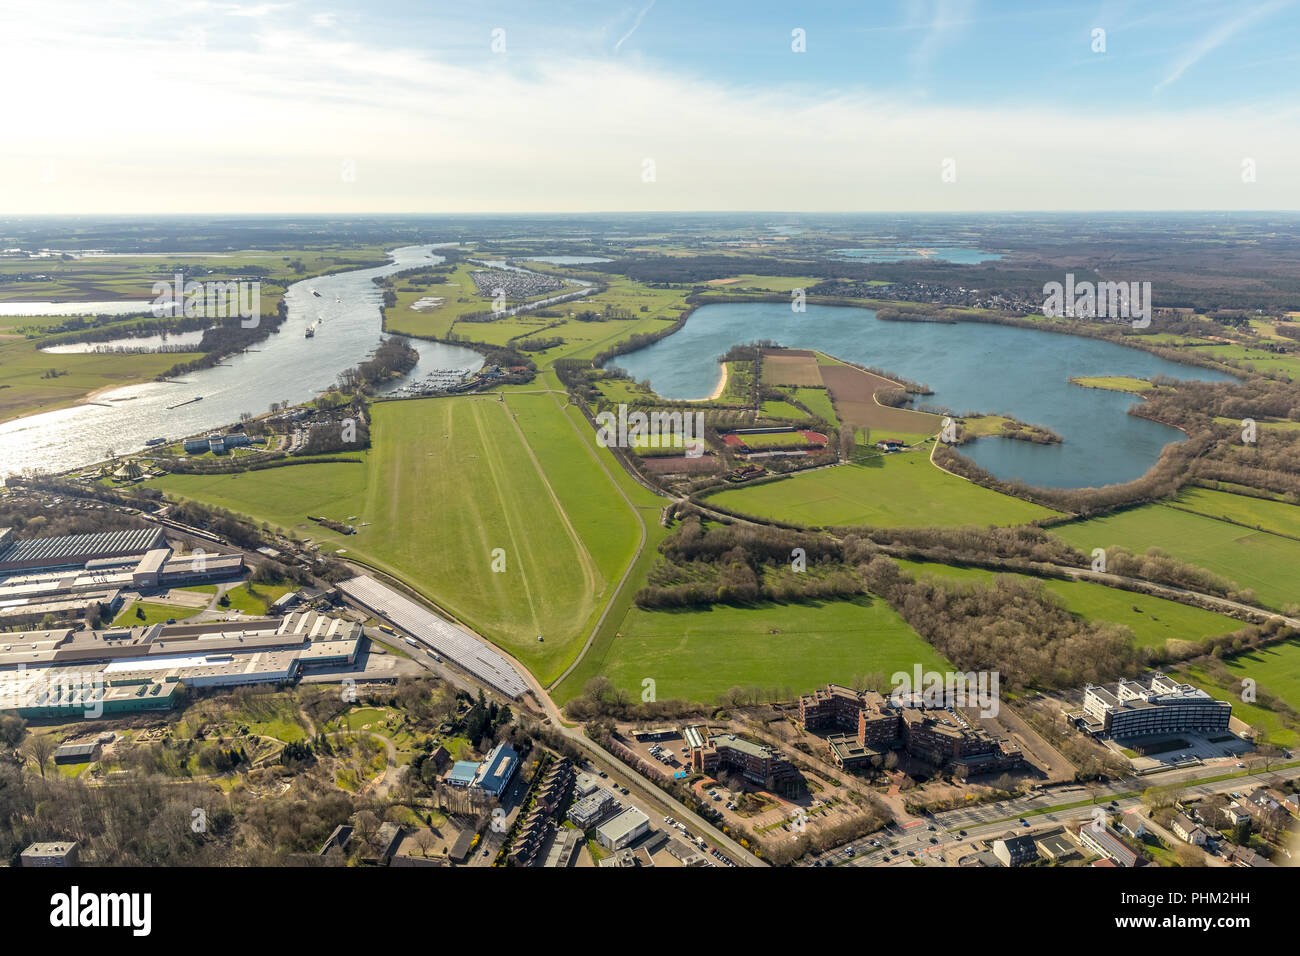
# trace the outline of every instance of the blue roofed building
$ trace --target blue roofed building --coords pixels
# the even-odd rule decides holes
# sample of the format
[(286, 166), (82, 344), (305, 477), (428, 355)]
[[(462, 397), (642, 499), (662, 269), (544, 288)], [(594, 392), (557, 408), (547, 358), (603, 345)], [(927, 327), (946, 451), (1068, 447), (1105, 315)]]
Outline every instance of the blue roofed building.
[(518, 768), (519, 760), (517, 752), (508, 744), (503, 743), (494, 748), (479, 767), (477, 776), (474, 782), (475, 787), (499, 799)]
[(479, 769), (479, 763), (472, 761), (456, 761), (446, 780), (447, 785), (467, 788), (473, 785)]

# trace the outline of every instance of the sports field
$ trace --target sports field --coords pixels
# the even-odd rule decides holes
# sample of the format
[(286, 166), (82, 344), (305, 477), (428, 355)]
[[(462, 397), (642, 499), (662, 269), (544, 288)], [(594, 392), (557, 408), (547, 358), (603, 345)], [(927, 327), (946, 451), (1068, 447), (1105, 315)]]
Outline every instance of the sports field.
[(1300, 602), (1300, 578), (1296, 577), (1300, 562), (1300, 541), (1183, 511), (1165, 504), (1152, 504), (1110, 515), (1054, 527), (1051, 532), (1084, 552), (1119, 545), (1139, 554), (1154, 546), (1179, 559), (1209, 570), (1256, 592), (1258, 602), (1280, 611), (1287, 605)]
[[(926, 669), (945, 670), (950, 666), (881, 599), (863, 599), (812, 604), (766, 605), (750, 608), (716, 606), (710, 609), (647, 611), (632, 606), (617, 628), (617, 635), (604, 648), (593, 648), (591, 663), (634, 700), (641, 700), (645, 678), (653, 679), (657, 699), (711, 700), (733, 687), (755, 687), (775, 697), (788, 698), (830, 681), (851, 684), (855, 678), (881, 672), (886, 680), (897, 670), (911, 671), (918, 662)], [(562, 700), (581, 692), (581, 685), (566, 681)]]
[[(173, 475), (154, 483), (165, 491), (225, 507), (313, 539), (328, 553), (338, 550), (399, 577), (517, 657), (545, 682), (558, 675), (582, 646), (604, 601), (633, 555), (640, 537), (639, 521), (596, 455), (610, 456), (585, 439), (555, 394), (512, 392), (502, 401), (495, 395), (384, 403), (374, 405), (373, 446), (361, 464), (325, 463), (219, 476)], [(308, 513), (355, 525), (356, 535), (338, 535), (306, 519)]]
[(923, 451), (871, 458), (866, 461), (825, 468), (773, 482), (718, 493), (707, 500), (729, 509), (750, 515), (818, 527), (865, 525), (888, 527), (907, 526), (1013, 525), (1053, 515), (1054, 511), (991, 491), (935, 468)]
[[(1164, 647), (1169, 640), (1196, 641), (1238, 630), (1244, 623), (1227, 616), (1156, 597), (1134, 593), (1092, 582), (1031, 578), (1041, 581), (1047, 590), (1060, 597), (1071, 612), (1087, 620), (1114, 623), (1128, 627), (1134, 634), (1134, 647)], [(960, 582), (989, 582), (997, 575), (990, 570), (899, 560), (899, 565), (915, 576), (927, 574)], [(1030, 578), (1026, 575), (1012, 575), (1018, 578)]]

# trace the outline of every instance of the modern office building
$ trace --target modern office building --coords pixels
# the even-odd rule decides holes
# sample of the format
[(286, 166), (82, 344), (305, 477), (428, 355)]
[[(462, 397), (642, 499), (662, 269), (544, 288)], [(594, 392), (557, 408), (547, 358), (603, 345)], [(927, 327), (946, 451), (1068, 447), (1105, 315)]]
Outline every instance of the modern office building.
[(78, 861), (78, 844), (74, 841), (63, 841), (59, 842), (40, 842), (31, 844), (21, 854), (21, 867), (69, 867), (76, 866)]
[(461, 788), (468, 788), (472, 786), (477, 776), (480, 764), (475, 761), (463, 761), (456, 761), (445, 779), (446, 783), (450, 786)]
[(584, 830), (592, 828), (619, 806), (612, 794), (608, 790), (598, 789), (574, 802), (568, 812), (568, 819), (577, 827)]
[(495, 798), (500, 798), (519, 767), (519, 755), (509, 744), (502, 743), (498, 745), (490, 751), (479, 767), (472, 786)]
[(629, 807), (596, 829), (597, 842), (608, 850), (617, 851), (627, 846), (649, 831), (650, 827), (649, 819), (643, 811), (636, 807)]
[(1214, 698), (1190, 684), (1179, 683), (1161, 673), (1155, 673), (1148, 683), (1130, 679), (1110, 685), (1087, 685), (1082, 710), (1067, 715), (1080, 729), (1093, 735), (1119, 738), (1191, 732), (1204, 734), (1227, 732), (1231, 716), (1231, 704)]

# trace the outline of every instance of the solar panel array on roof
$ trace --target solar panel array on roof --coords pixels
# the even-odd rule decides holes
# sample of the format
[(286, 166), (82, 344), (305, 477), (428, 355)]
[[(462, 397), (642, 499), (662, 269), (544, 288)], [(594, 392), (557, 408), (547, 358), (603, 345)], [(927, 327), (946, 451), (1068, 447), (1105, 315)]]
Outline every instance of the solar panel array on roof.
[(143, 553), (164, 546), (164, 534), (161, 528), (143, 528), (99, 533), (16, 540), (0, 549), (0, 565), (27, 564), (38, 562), (51, 566), (63, 563), (81, 563), (88, 559), (126, 554)]
[(370, 577), (364, 575), (339, 583), (338, 587), (343, 593), (392, 622), (421, 642), (496, 689), (513, 698), (521, 697), (528, 690), (525, 682), (508, 660), (489, 645)]

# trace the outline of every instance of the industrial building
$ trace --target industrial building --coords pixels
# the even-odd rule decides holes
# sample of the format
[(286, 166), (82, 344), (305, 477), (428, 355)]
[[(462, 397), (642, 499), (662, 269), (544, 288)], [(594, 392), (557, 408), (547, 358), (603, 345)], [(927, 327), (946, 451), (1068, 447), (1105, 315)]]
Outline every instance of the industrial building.
[(1086, 685), (1082, 710), (1067, 714), (1078, 728), (1093, 735), (1118, 738), (1189, 732), (1205, 734), (1227, 732), (1231, 718), (1231, 703), (1215, 699), (1191, 684), (1179, 683), (1157, 671), (1147, 683), (1135, 680), (1122, 681), (1112, 685)]
[(104, 617), (118, 612), (126, 590), (148, 591), (228, 579), (242, 575), (245, 567), (242, 553), (174, 553), (167, 545), (161, 528), (34, 539), (14, 540), (9, 529), (0, 529), (0, 629), (42, 623), (48, 620), (59, 623), (82, 619), (96, 607)]
[(162, 528), (149, 528), (76, 535), (28, 539), (18, 539), (11, 528), (2, 528), (0, 532), (0, 571), (42, 569), (74, 566), (98, 559), (143, 554), (150, 550), (166, 547)]
[(520, 698), (528, 689), (523, 678), (510, 662), (490, 645), (370, 577), (364, 575), (339, 583), (338, 588), (348, 598), (369, 612), (388, 620), (425, 646), (512, 699)]
[(649, 819), (643, 811), (636, 807), (629, 807), (596, 829), (596, 837), (599, 844), (609, 850), (617, 851), (627, 846), (649, 831), (650, 827)]
[(294, 681), (305, 668), (354, 664), (363, 634), (358, 624), (310, 612), (274, 619), (166, 625), (84, 631), (61, 629), (0, 635), (0, 697), (0, 710), (12, 710), (27, 718), (62, 717), (100, 718), (133, 711), (167, 709), (174, 705), (179, 687), (202, 688)]

